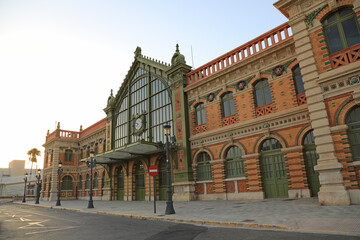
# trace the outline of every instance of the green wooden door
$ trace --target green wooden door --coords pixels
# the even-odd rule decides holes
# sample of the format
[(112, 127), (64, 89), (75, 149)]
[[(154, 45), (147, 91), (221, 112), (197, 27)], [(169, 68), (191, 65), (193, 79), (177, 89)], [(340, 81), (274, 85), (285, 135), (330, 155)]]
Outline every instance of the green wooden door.
[(360, 107), (354, 107), (349, 113), (346, 118), (346, 123), (348, 126), (348, 137), (351, 150), (352, 156), (353, 161), (360, 161)]
[(167, 200), (167, 175), (166, 160), (164, 159), (160, 162), (159, 167), (159, 200)]
[(319, 173), (314, 170), (314, 166), (318, 165), (317, 164), (318, 155), (316, 151), (316, 146), (314, 140), (313, 131), (311, 131), (305, 135), (303, 144), (304, 148), (304, 154), (306, 170), (308, 183), (309, 185), (311, 196), (314, 197), (318, 196), (319, 188), (320, 190)]
[(262, 177), (263, 185), (263, 189), (265, 194), (265, 198), (284, 198), (288, 197), (288, 184), (285, 164), (284, 160), (284, 156), (280, 150), (282, 146), (277, 140), (273, 139), (269, 139), (264, 142), (261, 153), (261, 160), (260, 158)]
[(118, 177), (117, 182), (117, 188), (118, 186), (117, 193), (117, 200), (124, 200), (124, 171), (123, 173), (122, 169), (119, 169)]
[(144, 169), (142, 164), (140, 163), (136, 166), (135, 177), (135, 199), (141, 201), (145, 200), (145, 184)]
[(274, 154), (261, 154), (261, 164), (263, 184), (266, 199), (267, 198), (279, 198), (288, 197), (288, 184), (285, 166), (283, 155), (280, 151)]

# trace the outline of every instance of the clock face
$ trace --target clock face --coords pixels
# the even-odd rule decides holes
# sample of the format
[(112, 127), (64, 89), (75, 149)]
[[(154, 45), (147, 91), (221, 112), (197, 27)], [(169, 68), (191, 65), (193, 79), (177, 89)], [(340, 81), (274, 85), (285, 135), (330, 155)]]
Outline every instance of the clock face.
[(138, 130), (142, 127), (142, 120), (143, 119), (140, 118), (136, 119), (135, 124), (135, 129)]

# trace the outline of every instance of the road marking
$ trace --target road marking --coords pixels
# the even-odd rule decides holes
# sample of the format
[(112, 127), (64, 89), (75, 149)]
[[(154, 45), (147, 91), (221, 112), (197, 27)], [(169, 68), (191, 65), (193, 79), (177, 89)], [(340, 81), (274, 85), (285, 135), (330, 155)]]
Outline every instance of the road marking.
[(45, 221), (33, 222), (28, 223), (28, 225), (22, 226), (17, 229), (21, 229), (34, 228), (31, 226), (36, 225), (40, 227), (44, 227), (44, 225), (42, 224), (40, 224), (49, 220), (43, 220)]
[(41, 233), (55, 231), (66, 230), (68, 229), (77, 228), (77, 226), (71, 226), (67, 227), (60, 228), (45, 230), (41, 231), (31, 232), (24, 234), (27, 235), (36, 234)]

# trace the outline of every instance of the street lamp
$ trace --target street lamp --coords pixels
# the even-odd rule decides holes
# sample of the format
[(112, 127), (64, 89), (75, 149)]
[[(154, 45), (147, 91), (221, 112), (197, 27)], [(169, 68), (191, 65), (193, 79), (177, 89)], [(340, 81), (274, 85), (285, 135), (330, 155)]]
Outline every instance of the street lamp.
[(39, 204), (40, 193), (41, 189), (41, 185), (40, 181), (41, 177), (41, 171), (39, 168), (37, 173), (39, 174), (36, 175), (37, 183), (37, 195), (36, 199), (35, 204)]
[(26, 185), (27, 181), (28, 173), (25, 173), (25, 177), (24, 180), (25, 184), (24, 189), (24, 194), (22, 202), (25, 203), (26, 201)]
[(92, 149), (90, 152), (90, 160), (87, 160), (86, 163), (89, 168), (90, 166), (90, 192), (89, 194), (90, 198), (88, 204), (88, 208), (94, 208), (92, 196), (93, 195), (92, 188), (92, 180), (93, 182), (92, 177), (93, 177), (92, 172), (94, 166), (95, 168), (96, 164), (96, 159), (94, 159), (94, 152)]
[(165, 145), (166, 150), (166, 154), (167, 172), (167, 196), (166, 209), (165, 214), (175, 214), (175, 211), (173, 207), (172, 195), (171, 184), (171, 176), (170, 167), (169, 152), (170, 144), (169, 139), (171, 126), (169, 124), (165, 124), (163, 127), (164, 129), (164, 133), (166, 137), (166, 147)]
[(60, 199), (60, 178), (63, 171), (62, 164), (60, 161), (58, 164), (58, 171), (57, 169), (58, 175), (58, 196), (56, 204), (56, 206), (61, 206)]

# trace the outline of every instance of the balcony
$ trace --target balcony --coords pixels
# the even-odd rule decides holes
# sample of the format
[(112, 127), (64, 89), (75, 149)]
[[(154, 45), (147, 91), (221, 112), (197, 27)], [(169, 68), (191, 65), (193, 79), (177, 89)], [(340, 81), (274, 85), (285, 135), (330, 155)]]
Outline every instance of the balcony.
[(360, 43), (345, 49), (344, 49), (329, 56), (332, 68), (333, 69), (355, 62), (360, 60)]

